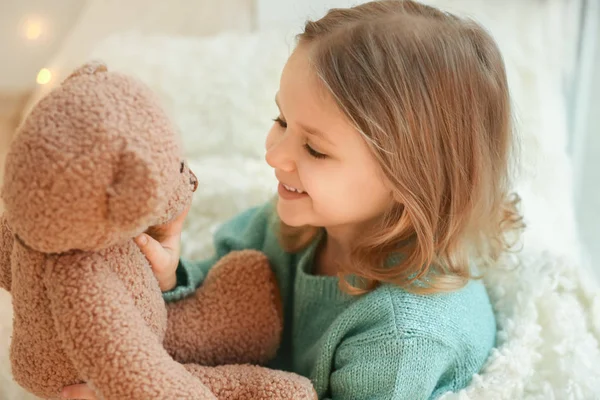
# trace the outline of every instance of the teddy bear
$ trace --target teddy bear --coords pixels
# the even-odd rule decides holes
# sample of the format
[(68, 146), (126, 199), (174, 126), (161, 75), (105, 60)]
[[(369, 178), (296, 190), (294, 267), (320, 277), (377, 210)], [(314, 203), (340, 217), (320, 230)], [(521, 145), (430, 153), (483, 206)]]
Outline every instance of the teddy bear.
[(14, 315), (10, 355), (13, 378), (21, 387), (44, 399), (58, 399), (63, 386), (86, 382), (101, 399), (119, 400), (180, 399), (315, 399), (315, 393), (309, 380), (299, 376), (258, 366), (274, 356), (279, 343), (283, 318), (276, 280), (264, 254), (251, 250), (231, 253), (216, 264), (193, 296), (166, 305), (150, 264), (132, 239), (142, 232), (150, 232), (180, 214), (189, 204), (199, 182), (183, 159), (178, 134), (151, 89), (132, 77), (108, 70), (102, 62), (91, 62), (76, 69), (67, 79), (38, 103), (20, 127), (7, 156), (2, 197), (6, 209), (0, 220), (0, 286), (11, 292)]

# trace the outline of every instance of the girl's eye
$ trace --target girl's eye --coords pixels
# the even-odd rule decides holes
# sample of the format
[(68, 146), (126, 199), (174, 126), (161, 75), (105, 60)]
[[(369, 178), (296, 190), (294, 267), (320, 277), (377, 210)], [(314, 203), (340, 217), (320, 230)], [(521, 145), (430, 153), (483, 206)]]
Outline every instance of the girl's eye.
[(320, 153), (313, 149), (309, 144), (305, 144), (304, 146), (308, 153), (313, 157), (318, 159), (322, 159), (327, 157), (327, 155)]
[(277, 123), (283, 128), (287, 128), (287, 122), (282, 119), (281, 117), (278, 117), (272, 120)]
[(180, 165), (180, 173), (183, 173), (185, 166), (185, 162), (182, 161)]
[[(327, 158), (327, 155), (321, 153), (313, 149), (310, 145), (306, 143), (304, 147), (309, 154), (310, 155), (315, 158), (320, 159)], [(281, 128), (287, 128), (287, 122), (282, 119), (280, 116), (272, 120), (277, 123)]]

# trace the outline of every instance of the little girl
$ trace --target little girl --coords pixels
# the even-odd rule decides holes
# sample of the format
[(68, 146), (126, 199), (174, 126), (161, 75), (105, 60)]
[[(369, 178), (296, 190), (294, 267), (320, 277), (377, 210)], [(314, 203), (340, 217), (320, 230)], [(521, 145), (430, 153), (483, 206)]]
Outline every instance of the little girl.
[[(245, 212), (225, 223), (215, 236), (216, 256), (204, 261), (179, 260), (179, 238), (184, 215), (164, 228), (171, 234), (161, 244), (144, 234), (136, 241), (151, 262), (167, 301), (176, 301), (192, 294), (218, 259), (231, 251), (251, 248), (263, 251), (270, 259), (282, 292), (285, 319), (282, 346), (269, 367), (295, 372), (311, 379), (320, 399), (349, 400), (433, 399), (448, 391), (457, 391), (469, 384), (473, 374), (479, 372), (495, 344), (496, 324), (488, 296), (473, 268), (494, 262), (507, 247), (507, 232), (521, 227), (515, 201), (509, 195), (509, 164), (513, 140), (507, 83), (502, 58), (492, 38), (478, 24), (412, 1), (373, 1), (348, 9), (334, 9), (317, 22), (309, 21), (284, 69), (276, 99), (280, 112), (266, 139), (266, 162), (272, 167), (279, 182), (277, 200)], [(66, 398), (94, 399), (93, 393), (83, 384), (66, 389)]]

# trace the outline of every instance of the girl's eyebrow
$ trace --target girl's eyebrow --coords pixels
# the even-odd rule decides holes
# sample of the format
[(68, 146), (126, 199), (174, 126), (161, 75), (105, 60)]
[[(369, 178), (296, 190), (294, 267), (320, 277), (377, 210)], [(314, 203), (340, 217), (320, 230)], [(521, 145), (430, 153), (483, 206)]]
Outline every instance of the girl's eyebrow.
[(327, 142), (332, 145), (334, 145), (332, 141), (328, 139), (327, 135), (319, 130), (316, 129), (299, 123), (298, 125), (305, 131), (309, 134), (317, 137)]
[[(301, 123), (298, 123), (298, 124), (302, 130), (303, 130), (309, 134), (317, 137), (327, 142), (332, 145), (334, 145), (332, 141), (328, 138), (326, 134), (319, 130), (315, 128), (307, 126)], [(281, 113), (281, 108), (279, 103), (277, 94), (276, 93), (275, 100), (276, 103)]]

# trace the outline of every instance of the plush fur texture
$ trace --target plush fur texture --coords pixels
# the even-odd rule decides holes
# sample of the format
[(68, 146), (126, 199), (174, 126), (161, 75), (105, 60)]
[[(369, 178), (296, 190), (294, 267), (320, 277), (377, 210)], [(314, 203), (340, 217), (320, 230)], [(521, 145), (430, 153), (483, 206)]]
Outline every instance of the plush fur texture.
[(221, 365), (231, 363), (262, 363), (274, 356), (281, 335), (282, 315), (276, 282), (265, 255), (254, 251), (234, 252), (220, 260), (194, 296), (166, 307), (149, 263), (133, 241), (134, 236), (176, 216), (189, 202), (199, 182), (183, 160), (175, 131), (150, 89), (129, 76), (108, 71), (104, 64), (94, 63), (82, 66), (37, 105), (22, 126), (8, 154), (2, 196), (7, 208), (0, 222), (0, 286), (11, 293), (14, 316), (10, 356), (13, 379), (26, 390), (43, 398), (56, 399), (63, 386), (86, 381), (101, 399), (312, 399), (314, 394), (310, 381), (295, 375), (248, 365)]

